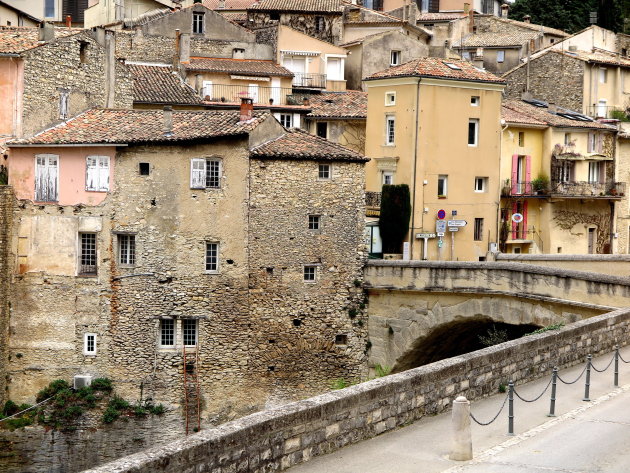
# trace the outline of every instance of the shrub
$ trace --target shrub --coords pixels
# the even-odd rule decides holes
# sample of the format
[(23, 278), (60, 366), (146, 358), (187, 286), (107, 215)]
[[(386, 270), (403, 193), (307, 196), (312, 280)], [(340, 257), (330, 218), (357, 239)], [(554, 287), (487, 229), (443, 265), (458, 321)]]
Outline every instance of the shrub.
[(120, 417), (120, 412), (112, 407), (108, 407), (103, 414), (102, 418), (102, 422), (106, 424), (112, 423), (113, 422)]
[(130, 406), (129, 402), (128, 402), (122, 398), (117, 396), (115, 396), (115, 397), (111, 399), (108, 405), (108, 407), (110, 407), (116, 410), (124, 410), (130, 407)]
[(164, 414), (165, 410), (164, 406), (161, 404), (157, 404), (159, 405), (151, 406), (149, 409), (151, 413), (152, 414), (156, 415), (160, 415)]
[(380, 233), (383, 243), (383, 251), (386, 253), (400, 253), (402, 243), (409, 229), (409, 224), (411, 213), (411, 207), (409, 187), (405, 184), (400, 185), (383, 185), (382, 192), (379, 225)]
[(374, 368), (377, 379), (378, 378), (390, 375), (391, 374), (392, 368), (388, 366), (383, 366), (379, 364), (376, 364)]
[(10, 400), (7, 400), (2, 410), (2, 414), (5, 418), (6, 417), (10, 416), (20, 411), (18, 405), (14, 402)]
[(95, 391), (100, 391), (109, 393), (113, 390), (112, 381), (107, 378), (95, 378), (91, 383), (90, 388)]
[(65, 380), (59, 379), (50, 383), (49, 386), (40, 391), (37, 396), (36, 400), (38, 403), (57, 394), (59, 392), (64, 390), (68, 390), (71, 386)]

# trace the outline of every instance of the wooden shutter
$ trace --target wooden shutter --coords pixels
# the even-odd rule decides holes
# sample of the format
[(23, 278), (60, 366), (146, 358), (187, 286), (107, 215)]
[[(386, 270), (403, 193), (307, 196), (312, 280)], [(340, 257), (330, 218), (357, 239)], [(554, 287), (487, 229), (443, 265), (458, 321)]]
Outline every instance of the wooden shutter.
[(105, 156), (99, 156), (98, 159), (98, 190), (103, 191), (109, 191), (109, 176), (110, 172), (109, 163), (109, 157)]
[(98, 170), (98, 157), (94, 156), (88, 156), (86, 159), (86, 190), (90, 191), (94, 191), (98, 190), (99, 173)]
[(512, 228), (512, 238), (513, 240), (517, 239), (517, 233), (518, 225), (517, 223), (513, 221), (512, 216), (516, 213), (518, 212), (518, 206), (517, 202), (513, 202), (512, 207), (512, 213), (509, 217), (511, 222)]
[(517, 193), (518, 185), (518, 158), (519, 158), (518, 154), (514, 154), (512, 157), (512, 166), (511, 181), (512, 179), (511, 186), (511, 194), (514, 194), (513, 195)]
[(531, 181), (531, 156), (527, 155), (529, 156), (526, 156), (526, 173), (525, 178), (526, 182), (525, 187), (525, 193), (527, 194), (531, 194), (532, 190)]
[[(528, 210), (528, 201), (523, 202), (523, 210), (522, 231), (522, 239), (527, 239), (527, 230)], [(533, 240), (533, 235), (532, 238)]]
[(201, 188), (205, 188), (205, 166), (206, 160), (202, 158), (192, 158), (191, 161), (191, 168), (190, 187), (198, 189)]

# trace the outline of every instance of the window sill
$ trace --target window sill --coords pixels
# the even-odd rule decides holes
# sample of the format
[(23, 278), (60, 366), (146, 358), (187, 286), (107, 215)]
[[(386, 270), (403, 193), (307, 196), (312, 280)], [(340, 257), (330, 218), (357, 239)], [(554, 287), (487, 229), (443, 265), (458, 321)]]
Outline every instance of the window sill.
[(85, 192), (105, 193), (109, 192), (109, 189), (105, 190), (87, 189), (85, 189)]
[(447, 199), (447, 196), (438, 196), (438, 199)]
[(221, 273), (218, 271), (204, 271), (204, 274), (211, 275), (218, 275)]
[(478, 144), (468, 144), (468, 148), (469, 147), (475, 148), (478, 147)]
[(77, 274), (77, 277), (86, 278), (97, 278), (98, 276), (98, 274), (96, 273), (94, 274)]
[(95, 353), (85, 353), (84, 351), (83, 355), (86, 357), (96, 357), (97, 354)]

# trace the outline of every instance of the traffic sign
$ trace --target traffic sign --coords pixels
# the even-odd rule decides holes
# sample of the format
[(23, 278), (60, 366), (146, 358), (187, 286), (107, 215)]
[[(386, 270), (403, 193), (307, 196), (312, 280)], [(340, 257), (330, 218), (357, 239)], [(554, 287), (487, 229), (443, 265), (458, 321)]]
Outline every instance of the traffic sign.
[(459, 227), (450, 227), (447, 229), (451, 232), (455, 232), (459, 231)]
[(511, 218), (513, 222), (517, 223), (521, 223), (523, 220), (523, 215), (520, 213), (514, 213)]
[(437, 232), (437, 236), (440, 237), (446, 236), (445, 235), (445, 233), (443, 232)]
[(448, 220), (447, 223), (449, 227), (463, 227), (467, 225), (467, 222), (464, 220)]
[(442, 220), (438, 220), (437, 222), (436, 220), (436, 232), (438, 233), (442, 233), (446, 231), (446, 221)]
[(417, 233), (416, 236), (417, 239), (428, 238), (434, 238), (436, 237), (436, 233)]
[(441, 209), (440, 209), (437, 214), (437, 218), (441, 220), (445, 218), (446, 214), (445, 210)]

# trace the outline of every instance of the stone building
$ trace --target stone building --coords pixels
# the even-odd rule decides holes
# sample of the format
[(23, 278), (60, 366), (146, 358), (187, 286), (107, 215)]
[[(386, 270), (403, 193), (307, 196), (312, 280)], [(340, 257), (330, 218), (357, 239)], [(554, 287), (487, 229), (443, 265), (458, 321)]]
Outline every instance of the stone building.
[(126, 64), (133, 77), (133, 108), (159, 108), (169, 104), (178, 109), (203, 109), (202, 99), (200, 95), (182, 79), (178, 72), (174, 71), (172, 65), (166, 64), (127, 62)]
[(364, 173), (364, 156), (302, 131), (287, 131), (267, 112), (253, 112), (246, 105), (241, 111), (91, 110), (73, 120), (32, 137), (10, 143), (8, 163), (10, 183), (18, 201), (10, 228), (11, 250), (8, 275), (11, 312), (9, 395), (14, 400), (31, 400), (40, 387), (57, 378), (70, 379), (77, 374), (111, 377), (122, 395), (134, 400), (143, 395), (183, 408), (183, 417), (196, 427), (196, 400), (200, 401), (205, 426), (273, 404), (307, 396), (328, 389), (333, 378), (357, 379), (366, 367), (366, 329), (362, 312)]

